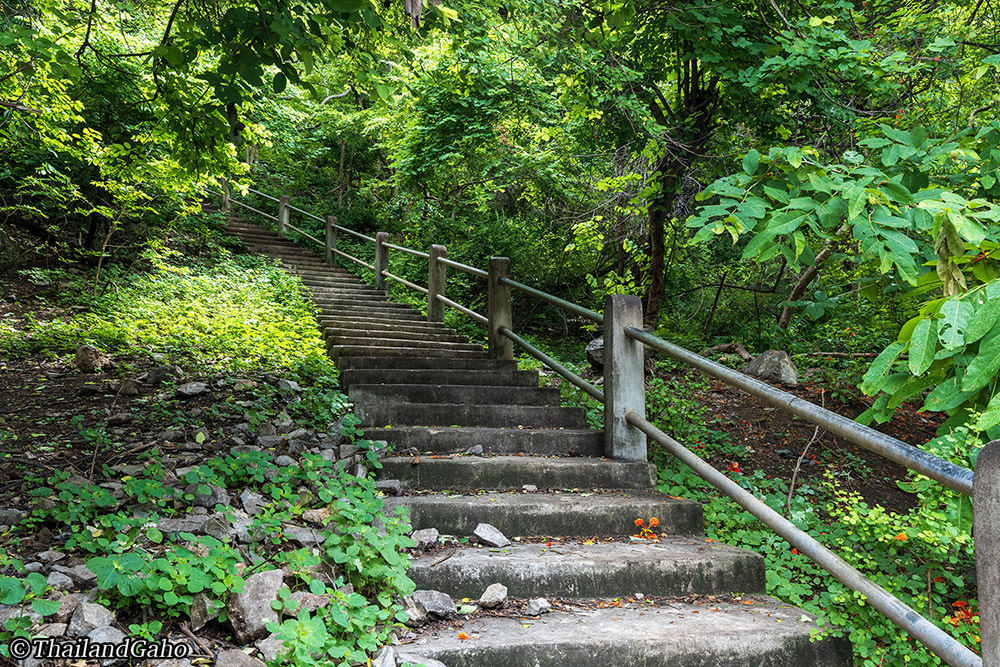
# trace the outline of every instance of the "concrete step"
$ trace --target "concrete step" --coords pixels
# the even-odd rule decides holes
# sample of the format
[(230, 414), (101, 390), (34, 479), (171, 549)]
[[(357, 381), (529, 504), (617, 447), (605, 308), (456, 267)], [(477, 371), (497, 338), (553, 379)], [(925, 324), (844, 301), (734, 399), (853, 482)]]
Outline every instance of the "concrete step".
[(387, 498), (386, 505), (407, 507), (413, 529), (437, 528), (441, 533), (458, 536), (471, 536), (480, 521), (493, 525), (508, 537), (587, 537), (595, 535), (624, 537), (636, 533), (635, 519), (656, 517), (659, 523), (657, 534), (700, 536), (703, 530), (702, 507), (698, 501), (673, 499), (659, 494), (617, 491), (583, 496), (575, 493), (492, 493), (473, 495), (424, 495)]
[(499, 405), (559, 406), (561, 397), (558, 388), (533, 388), (480, 385), (453, 385), (370, 384), (372, 385), (352, 385), (348, 393), (353, 404), (400, 403), (451, 403), (464, 402), (479, 405)]
[(377, 325), (382, 322), (411, 326), (418, 324), (426, 324), (426, 317), (414, 310), (410, 311), (401, 310), (392, 313), (392, 317), (385, 317), (378, 313), (350, 312), (346, 311), (332, 311), (328, 313), (321, 313), (318, 319), (321, 325), (332, 326), (335, 322), (343, 320), (354, 322), (363, 321)]
[(397, 479), (408, 489), (444, 490), (511, 489), (519, 490), (526, 484), (532, 484), (541, 489), (653, 489), (655, 481), (655, 464), (586, 458), (548, 458), (513, 456), (484, 457), (470, 456), (437, 459), (422, 457), (390, 457), (380, 460), (383, 466), (377, 475), (382, 479)]
[(339, 302), (331, 300), (323, 300), (315, 303), (321, 310), (335, 316), (364, 316), (379, 317), (392, 322), (394, 318), (407, 319), (412, 317), (424, 319), (420, 313), (406, 305), (390, 302), (372, 302), (366, 305), (355, 302)]
[[(587, 608), (561, 604), (536, 619), (518, 614), (506, 618), (475, 614), (464, 616), (461, 631), (472, 639), (458, 639), (458, 628), (449, 624), (410, 643), (395, 647), (398, 657), (419, 656), (440, 661), (450, 667), (589, 667), (600, 665), (615, 667), (853, 667), (851, 644), (841, 637), (811, 641), (811, 634), (818, 626), (803, 620), (803, 611), (765, 596), (746, 596), (738, 600), (705, 599), (696, 602), (633, 600), (623, 594), (619, 606), (608, 608)], [(470, 597), (478, 599), (481, 591)]]
[(305, 287), (309, 292), (318, 296), (326, 295), (330, 294), (335, 295), (352, 295), (375, 296), (385, 298), (388, 296), (384, 290), (376, 290), (374, 287), (359, 283), (357, 284), (346, 284), (342, 286), (317, 286), (312, 285)]
[(409, 337), (396, 333), (390, 336), (385, 335), (380, 332), (373, 332), (367, 336), (354, 332), (336, 333), (332, 331), (326, 333), (327, 341), (333, 344), (349, 346), (410, 347), (430, 348), (441, 350), (468, 351), (483, 351), (483, 345), (463, 342), (461, 336), (446, 336), (439, 334), (413, 334)]
[[(465, 358), (461, 359), (432, 357), (424, 357), (428, 364), (436, 364), (437, 368), (406, 368), (402, 369), (382, 368), (361, 368), (344, 370), (341, 374), (341, 381), (348, 387), (358, 384), (473, 384), (499, 386), (515, 386), (534, 387), (538, 386), (538, 371), (498, 370), (469, 370), (454, 367), (465, 362), (485, 362), (494, 360), (483, 358)], [(413, 365), (412, 359), (416, 358), (416, 352), (409, 354), (399, 354), (400, 358), (407, 359), (406, 365)], [(341, 357), (357, 357), (346, 352), (338, 356), (338, 362)], [(439, 366), (446, 366), (447, 370), (441, 370)]]
[(350, 356), (401, 356), (410, 357), (417, 356), (447, 358), (485, 358), (487, 353), (483, 350), (443, 349), (437, 346), (430, 346), (424, 347), (412, 345), (406, 347), (394, 346), (348, 345), (333, 345), (328, 347), (328, 353), (335, 360), (343, 355)]
[(396, 321), (387, 321), (380, 318), (355, 316), (351, 317), (344, 316), (320, 316), (319, 321), (322, 326), (341, 329), (360, 329), (365, 330), (375, 328), (391, 331), (421, 332), (436, 333), (451, 333), (455, 331), (439, 323), (429, 322), (422, 317), (418, 320)]
[[(410, 342), (432, 342), (451, 343), (467, 345), (472, 345), (467, 337), (453, 334), (422, 332), (406, 332), (378, 330), (365, 330), (329, 328), (324, 332), (327, 340), (333, 340), (340, 344), (354, 344), (354, 341), (389, 340), (397, 341), (401, 343)], [(481, 349), (483, 345), (476, 345), (476, 349)]]
[[(475, 359), (449, 360), (446, 367), (440, 360), (427, 358), (387, 357), (383, 358), (373, 357), (340, 357), (338, 361), (338, 366), (342, 371), (358, 369), (380, 369), (391, 370), (395, 369), (454, 370), (470, 370), (517, 371), (517, 365), (515, 361), (488, 359)], [(535, 385), (537, 385), (537, 372), (535, 372)], [(458, 384), (456, 381), (450, 384)]]
[(325, 306), (352, 307), (362, 312), (371, 307), (389, 311), (405, 310), (417, 312), (409, 305), (391, 301), (377, 295), (367, 296), (344, 295), (332, 296), (316, 295), (312, 297), (312, 301), (321, 307)]
[(382, 429), (365, 429), (365, 437), (372, 440), (384, 440), (392, 444), (396, 452), (415, 446), (418, 451), (438, 454), (447, 453), (461, 453), (476, 445), (482, 446), (485, 455), (502, 455), (531, 454), (537, 456), (601, 457), (604, 453), (604, 432), (575, 429), (551, 429), (459, 427), (444, 428), (424, 427), (394, 427)]
[(586, 426), (585, 411), (581, 408), (522, 405), (421, 402), (401, 404), (373, 403), (355, 403), (355, 412), (363, 424), (369, 426), (471, 426), (494, 427), (538, 427), (582, 429)]
[(440, 590), (456, 598), (477, 598), (491, 584), (500, 583), (507, 587), (509, 596), (521, 598), (540, 597), (612, 598), (627, 594), (623, 591), (659, 596), (726, 593), (761, 594), (765, 592), (764, 560), (760, 554), (698, 537), (661, 537), (659, 541), (615, 542), (588, 544), (577, 541), (548, 545), (544, 542), (512, 545), (501, 549), (478, 547), (460, 548), (444, 562), (439, 554), (430, 554), (414, 559), (407, 574), (420, 589)]

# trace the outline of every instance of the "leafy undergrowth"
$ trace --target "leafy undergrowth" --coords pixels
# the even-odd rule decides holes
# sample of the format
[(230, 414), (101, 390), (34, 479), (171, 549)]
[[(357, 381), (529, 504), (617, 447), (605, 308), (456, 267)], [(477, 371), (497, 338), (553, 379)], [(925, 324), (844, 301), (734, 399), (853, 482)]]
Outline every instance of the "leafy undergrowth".
[[(366, 470), (378, 467), (376, 448), (360, 436), (333, 367), (323, 354), (322, 339), (296, 280), (265, 260), (232, 252), (224, 237), (209, 238), (208, 261), (194, 261), (166, 247), (151, 247), (137, 267), (106, 266), (103, 289), (95, 288), (90, 273), (69, 269), (34, 270), (5, 285), (0, 305), (6, 325), (0, 333), (1, 391), (10, 399), (0, 422), (0, 513), (11, 527), (0, 530), (0, 656), (13, 636), (29, 636), (43, 622), (62, 619), (66, 598), (90, 587), (76, 580), (56, 591), (39, 571), (42, 552), (66, 566), (82, 565), (96, 578), (98, 602), (115, 611), (119, 628), (139, 637), (185, 641), (194, 607), (214, 618), (198, 633), (199, 650), (235, 642), (225, 602), (258, 572), (280, 568), (286, 588), (272, 605), (280, 617), (267, 628), (283, 641), (278, 662), (305, 665), (364, 663), (406, 617), (398, 600), (413, 589), (402, 548), (412, 546), (405, 514), (388, 511)], [(115, 362), (102, 373), (81, 373), (74, 365), (73, 351), (84, 342), (97, 346)], [(310, 612), (291, 597), (304, 591), (322, 597), (325, 603)], [(273, 426), (290, 436), (263, 443), (260, 434)], [(166, 381), (154, 383), (151, 372), (166, 369)], [(243, 442), (252, 433), (259, 435), (256, 447)]]
[[(848, 457), (846, 465), (815, 465), (808, 481), (796, 485), (789, 499), (790, 480), (767, 472), (756, 463), (765, 455), (774, 458), (762, 439), (736, 444), (720, 416), (714, 417), (700, 397), (712, 388), (711, 383), (692, 373), (679, 382), (654, 378), (650, 385), (649, 405), (664, 408), (650, 411), (658, 425), (723, 470), (739, 484), (829, 548), (862, 573), (978, 653), (979, 649), (978, 608), (969, 499), (920, 475), (910, 474), (896, 482), (900, 490), (912, 495), (912, 503), (896, 503), (907, 508), (897, 512), (864, 500), (860, 492), (871, 471), (859, 456)], [(651, 454), (659, 469), (659, 490), (670, 495), (701, 499), (708, 537), (756, 551), (766, 558), (767, 592), (816, 616), (824, 634), (847, 637), (854, 646), (855, 664), (861, 667), (885, 665), (939, 665), (944, 663), (866, 603), (863, 597), (844, 586), (727, 497), (721, 496), (688, 468), (654, 446)], [(959, 437), (954, 440), (954, 450), (935, 452), (961, 465), (970, 466)], [(808, 440), (800, 439), (794, 452), (796, 459)], [(668, 364), (657, 364), (660, 371), (674, 371)], [(847, 483), (860, 490), (845, 490)]]

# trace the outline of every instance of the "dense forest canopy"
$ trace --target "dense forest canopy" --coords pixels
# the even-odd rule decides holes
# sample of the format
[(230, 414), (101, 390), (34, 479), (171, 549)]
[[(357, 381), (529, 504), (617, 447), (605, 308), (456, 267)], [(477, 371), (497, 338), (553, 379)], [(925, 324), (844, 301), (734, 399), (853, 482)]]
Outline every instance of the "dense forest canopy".
[[(608, 292), (641, 293), (648, 323), (688, 342), (740, 339), (752, 347), (814, 345), (878, 352), (860, 387), (877, 399), (865, 418), (887, 419), (902, 401), (925, 395), (923, 407), (949, 414), (940, 446), (964, 449), (1000, 434), (1000, 286), (997, 261), (1000, 136), (995, 105), (1000, 61), (996, 8), (992, 2), (825, 1), (816, 3), (643, 1), (379, 2), (372, 0), (182, 0), (140, 3), (98, 0), (2, 0), (0, 12), (0, 203), (7, 230), (26, 232), (40, 255), (99, 261), (123, 239), (154, 238), (157, 222), (195, 201), (200, 187), (226, 179), (289, 194), (360, 229), (386, 228), (415, 244), (447, 243), (453, 254), (481, 264), (487, 255), (508, 254), (521, 278), (596, 306)], [(14, 236), (4, 230), (5, 254), (14, 257)], [(845, 332), (860, 332), (862, 342), (844, 341)]]

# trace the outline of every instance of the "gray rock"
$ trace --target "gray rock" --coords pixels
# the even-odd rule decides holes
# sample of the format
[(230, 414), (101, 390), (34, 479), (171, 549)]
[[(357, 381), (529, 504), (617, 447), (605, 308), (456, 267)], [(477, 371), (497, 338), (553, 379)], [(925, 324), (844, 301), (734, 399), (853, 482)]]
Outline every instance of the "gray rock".
[(279, 391), (299, 393), (302, 391), (301, 385), (292, 380), (283, 378), (278, 380), (276, 387), (280, 390)]
[(604, 358), (603, 354), (604, 342), (603, 337), (599, 337), (590, 341), (585, 348), (586, 357), (591, 366), (597, 369), (602, 369), (604, 364)]
[(445, 664), (437, 660), (424, 657), (418, 654), (410, 653), (397, 652), (397, 667), (406, 664), (418, 666), (423, 664), (423, 667), (447, 667)]
[(252, 575), (246, 581), (242, 591), (231, 597), (227, 605), (228, 614), (239, 642), (245, 644), (250, 642), (267, 634), (266, 622), (279, 622), (278, 613), (269, 605), (278, 597), (278, 592), (283, 584), (283, 574), (281, 570), (269, 570)]
[(38, 622), (43, 618), (29, 606), (23, 608), (19, 605), (0, 605), (0, 628), (4, 628), (8, 621), (15, 618), (27, 617), (32, 625)]
[(107, 421), (108, 426), (117, 426), (129, 423), (129, 422), (133, 421), (134, 417), (131, 413), (125, 412), (121, 412), (110, 416)]
[(257, 436), (257, 445), (266, 449), (277, 447), (283, 445), (286, 441), (286, 436), (270, 435), (266, 435), (264, 436)]
[(60, 596), (54, 596), (51, 598), (60, 602), (60, 608), (56, 613), (50, 616), (46, 617), (46, 621), (60, 623), (68, 623), (73, 614), (81, 603), (87, 599), (88, 595), (84, 593), (76, 592), (78, 593), (65, 593)]
[(320, 594), (316, 594), (306, 591), (300, 591), (291, 594), (290, 598), (296, 602), (298, 606), (292, 611), (283, 612), (288, 616), (297, 616), (300, 611), (306, 610), (312, 613), (330, 604), (332, 599), (332, 595)]
[(321, 435), (318, 440), (319, 447), (323, 450), (330, 450), (338, 448), (343, 444), (343, 437), (339, 432), (331, 431), (329, 433)]
[(428, 528), (411, 532), (410, 538), (416, 543), (415, 548), (423, 550), (437, 545), (440, 537), (439, 531), (435, 528)]
[(112, 365), (111, 360), (101, 351), (97, 348), (89, 344), (80, 345), (76, 350), (75, 359), (76, 366), (82, 373), (94, 373)]
[(394, 649), (389, 646), (384, 646), (376, 655), (372, 660), (371, 667), (397, 667), (397, 657)]
[(164, 533), (174, 535), (181, 532), (198, 533), (203, 533), (208, 517), (204, 515), (188, 515), (188, 516), (164, 519), (160, 520), (157, 527)]
[(124, 640), (125, 636), (120, 630), (110, 626), (103, 626), (94, 629), (86, 635), (93, 643), (109, 643), (120, 644)]
[(36, 561), (31, 561), (24, 564), (24, 569), (26, 573), (40, 573), (46, 569), (43, 563)]
[(266, 422), (258, 427), (256, 431), (256, 435), (258, 438), (275, 436), (277, 432), (275, 426), (271, 422)]
[(129, 378), (122, 381), (118, 386), (117, 391), (120, 396), (137, 396), (140, 392), (140, 386), (138, 380)]
[(551, 608), (551, 604), (544, 598), (537, 598), (529, 601), (525, 613), (531, 616), (537, 616), (547, 611)]
[(249, 489), (245, 489), (239, 496), (244, 510), (251, 516), (255, 516), (261, 512), (269, 503), (264, 496)]
[(344, 459), (354, 456), (355, 454), (359, 452), (359, 448), (355, 445), (351, 444), (342, 444), (339, 449), (339, 458)]
[(74, 584), (73, 580), (67, 575), (60, 572), (51, 572), (47, 578), (47, 583), (58, 591), (67, 591), (73, 588)]
[(178, 386), (175, 391), (175, 395), (179, 398), (191, 398), (202, 394), (208, 391), (208, 385), (203, 382), (189, 382)]
[(538, 487), (536, 485), (530, 484), (526, 484), (522, 486), (522, 490), (529, 493), (533, 493), (538, 491)]
[(427, 614), (435, 616), (442, 619), (449, 619), (453, 617), (457, 614), (457, 609), (451, 597), (441, 591), (431, 590), (417, 590), (412, 594), (413, 601), (418, 605), (422, 607)]
[(275, 458), (275, 464), (280, 467), (297, 466), (297, 461), (293, 458), (286, 455), (282, 455)]
[(65, 635), (67, 628), (67, 623), (46, 623), (39, 627), (36, 632), (39, 635), (46, 637), (61, 637)]
[(87, 568), (86, 565), (82, 564), (71, 567), (62, 566), (57, 564), (52, 566), (52, 570), (66, 575), (72, 580), (74, 584), (82, 588), (88, 588), (96, 584), (96, 575)]
[(307, 510), (302, 513), (302, 518), (307, 522), (319, 525), (325, 525), (333, 514), (330, 508), (326, 507)]
[(190, 612), (190, 628), (194, 631), (198, 631), (203, 627), (211, 620), (218, 618), (219, 611), (208, 596), (203, 593), (199, 593), (193, 596)]
[(186, 436), (184, 430), (172, 429), (168, 429), (161, 432), (157, 435), (157, 439), (175, 443), (182, 442)]
[(386, 480), (377, 480), (375, 483), (376, 490), (381, 491), (386, 495), (393, 496), (397, 496), (402, 495), (402, 486), (400, 480), (396, 479), (390, 479)]
[(424, 608), (413, 599), (412, 596), (404, 596), (403, 600), (404, 606), (404, 610), (408, 617), (406, 625), (410, 627), (418, 627), (427, 621), (427, 613)]
[(144, 472), (148, 466), (141, 464), (119, 464), (111, 467), (112, 470), (124, 476), (137, 476)]
[(353, 467), (352, 471), (352, 475), (357, 478), (363, 478), (367, 477), (368, 473), (368, 469), (363, 465), (359, 463)]
[(474, 531), (474, 536), (479, 543), (491, 547), (505, 547), (510, 545), (511, 541), (500, 531), (492, 525), (485, 523), (479, 523)]
[(193, 667), (193, 666), (190, 660), (186, 658), (172, 658), (174, 659), (152, 660), (147, 661), (146, 667)]
[(503, 606), (507, 599), (508, 589), (503, 585), (499, 583), (494, 583), (487, 587), (478, 602), (479, 605), (485, 608), (495, 608)]
[(483, 449), (482, 445), (478, 444), (472, 447), (468, 448), (465, 453), (469, 455), (478, 456), (483, 454)]
[[(192, 502), (195, 506), (199, 506), (209, 509), (214, 509), (217, 504), (229, 506), (229, 497), (225, 488), (215, 485), (210, 485), (210, 492), (206, 494), (199, 494), (195, 496)], [(199, 485), (191, 484), (184, 489), (186, 493), (196, 494)]]
[(277, 659), (279, 653), (286, 649), (284, 643), (276, 634), (272, 634), (267, 637), (257, 642), (255, 645), (263, 658), (267, 662), (271, 662)]
[(783, 351), (769, 350), (759, 355), (743, 367), (742, 372), (759, 378), (763, 380), (782, 383), (789, 386), (798, 386), (798, 372), (789, 355)]
[(144, 379), (145, 383), (156, 387), (171, 378), (178, 377), (182, 374), (182, 370), (177, 365), (164, 365), (152, 369), (148, 371)]
[(293, 524), (283, 524), (283, 531), (286, 537), (293, 541), (298, 543), (303, 546), (309, 546), (317, 544), (321, 541), (321, 537), (313, 529), (306, 527)]
[(337, 462), (336, 450), (332, 448), (328, 449), (320, 449), (320, 455), (323, 460), (333, 463)]
[(67, 629), (67, 635), (77, 637), (86, 636), (94, 630), (102, 627), (109, 626), (114, 620), (113, 613), (101, 605), (85, 601), (80, 604), (73, 613)]
[(238, 649), (229, 649), (218, 652), (215, 661), (215, 667), (266, 667), (264, 662), (256, 658), (250, 656)]
[(18, 523), (28, 514), (24, 511), (12, 508), (0, 508), (0, 525), (12, 526)]

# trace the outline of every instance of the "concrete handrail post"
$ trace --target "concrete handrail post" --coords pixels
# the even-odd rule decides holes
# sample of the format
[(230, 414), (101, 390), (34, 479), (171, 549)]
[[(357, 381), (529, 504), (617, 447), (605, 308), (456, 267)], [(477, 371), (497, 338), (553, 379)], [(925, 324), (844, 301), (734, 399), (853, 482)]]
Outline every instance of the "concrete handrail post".
[(974, 525), (976, 570), (978, 585), (982, 660), (984, 667), (1000, 667), (1000, 558), (997, 553), (1000, 548), (1000, 439), (988, 443), (979, 454), (975, 468), (973, 482)]
[(488, 324), (488, 345), (489, 355), (495, 359), (508, 360), (513, 360), (513, 341), (500, 333), (500, 327), (512, 328), (512, 307), (510, 286), (500, 282), (500, 278), (509, 278), (510, 272), (510, 260), (505, 257), (491, 257), (488, 266), (488, 302), (487, 306)]
[(375, 267), (375, 288), (383, 291), (386, 287), (386, 281), (382, 271), (388, 271), (388, 248), (384, 245), (388, 243), (389, 235), (387, 232), (377, 232), (376, 236)]
[(626, 326), (643, 327), (642, 306), (639, 298), (632, 295), (608, 295), (604, 312), (604, 391), (605, 455), (610, 458), (637, 461), (647, 461), (646, 435), (626, 421), (625, 414), (631, 410), (645, 419), (644, 358), (643, 344), (628, 337), (625, 332)]
[(290, 197), (287, 195), (282, 195), (279, 199), (277, 226), (277, 232), (279, 236), (284, 237), (286, 234), (286, 230), (289, 220), (289, 215), (290, 211), (289, 206)]
[(224, 213), (230, 213), (232, 209), (230, 190), (227, 183), (224, 182), (222, 186), (221, 209)]
[(430, 322), (443, 322), (445, 309), (443, 303), (438, 300), (438, 295), (444, 296), (446, 288), (446, 265), (437, 259), (446, 257), (447, 252), (445, 245), (432, 245), (429, 254), (428, 296), (427, 317)]
[(334, 251), (337, 246), (337, 230), (335, 226), (337, 223), (337, 216), (327, 215), (326, 220), (325, 253), (325, 259), (328, 266), (336, 266), (335, 254)]

